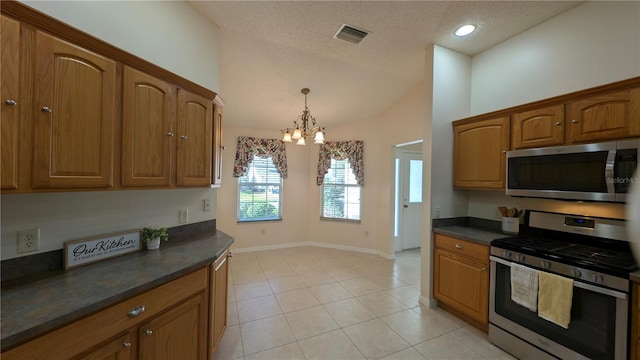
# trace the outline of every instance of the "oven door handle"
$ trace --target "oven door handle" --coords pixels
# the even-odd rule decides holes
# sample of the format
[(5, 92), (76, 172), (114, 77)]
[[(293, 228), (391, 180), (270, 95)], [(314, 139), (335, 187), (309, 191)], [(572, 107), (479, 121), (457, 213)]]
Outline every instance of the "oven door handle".
[[(625, 300), (628, 298), (628, 295), (625, 293), (610, 289), (596, 286), (575, 280), (573, 281), (574, 287), (580, 288), (602, 294), (609, 296), (611, 296)], [(490, 261), (496, 262), (509, 267), (511, 266), (511, 262), (505, 260), (494, 256), (490, 256)], [(537, 271), (542, 271), (541, 269)]]

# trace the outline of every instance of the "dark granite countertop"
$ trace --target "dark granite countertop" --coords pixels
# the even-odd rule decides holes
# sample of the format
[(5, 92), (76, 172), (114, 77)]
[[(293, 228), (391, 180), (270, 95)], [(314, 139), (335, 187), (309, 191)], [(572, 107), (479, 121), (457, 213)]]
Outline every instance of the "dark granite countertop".
[(511, 236), (513, 235), (507, 235), (501, 232), (501, 222), (483, 219), (463, 217), (458, 218), (434, 219), (432, 229), (434, 233), (450, 236), (469, 241), (489, 246), (492, 240)]
[(162, 243), (159, 250), (143, 251), (65, 271), (59, 270), (27, 278), (23, 281), (10, 281), (8, 285), (3, 283), (1, 298), (1, 347), (3, 351), (50, 331), (156, 287), (203, 267), (217, 259), (235, 241), (232, 237), (218, 230), (176, 238)]

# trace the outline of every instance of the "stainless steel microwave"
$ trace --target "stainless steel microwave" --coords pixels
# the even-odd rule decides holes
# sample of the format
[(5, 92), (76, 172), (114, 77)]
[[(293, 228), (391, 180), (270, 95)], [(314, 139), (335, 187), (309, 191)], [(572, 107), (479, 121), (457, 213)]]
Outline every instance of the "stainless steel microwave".
[(511, 196), (532, 197), (574, 200), (611, 202), (625, 202), (628, 189), (633, 183), (640, 183), (640, 178), (634, 177), (634, 172), (638, 165), (638, 154), (640, 150), (640, 138), (628, 140), (588, 144), (507, 151), (507, 176), (506, 194)]

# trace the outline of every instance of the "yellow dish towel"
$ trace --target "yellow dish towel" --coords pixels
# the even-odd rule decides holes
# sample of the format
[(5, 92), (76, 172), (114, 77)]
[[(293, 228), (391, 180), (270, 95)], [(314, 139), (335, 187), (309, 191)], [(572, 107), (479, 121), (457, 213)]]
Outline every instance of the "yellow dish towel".
[(544, 319), (552, 322), (566, 329), (567, 329), (571, 319), (571, 309), (573, 290), (573, 280), (549, 273), (539, 271), (538, 316)]

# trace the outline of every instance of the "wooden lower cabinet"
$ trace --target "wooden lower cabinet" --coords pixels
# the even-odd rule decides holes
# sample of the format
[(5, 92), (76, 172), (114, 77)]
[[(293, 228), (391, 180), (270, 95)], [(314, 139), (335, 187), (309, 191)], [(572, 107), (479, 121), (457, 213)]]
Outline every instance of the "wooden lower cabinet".
[(433, 285), (434, 296), (438, 301), (439, 306), (462, 318), (469, 323), (486, 332), (488, 328), (489, 276), (489, 246), (482, 245), (438, 234), (435, 234)]
[(87, 353), (77, 357), (73, 358), (73, 360), (103, 360), (107, 359), (116, 360), (128, 360), (134, 358), (135, 348), (133, 344), (132, 336), (129, 332), (123, 335), (118, 337), (114, 340), (111, 340), (104, 344), (99, 346), (95, 349), (91, 350)]
[(206, 293), (204, 291), (143, 325), (138, 328), (139, 346), (139, 359), (149, 360), (176, 359), (184, 359), (203, 360), (207, 358), (206, 315), (208, 310)]
[(225, 251), (214, 263), (210, 265), (210, 272), (209, 276), (210, 282), (210, 292), (209, 327), (209, 358), (213, 358), (215, 351), (223, 336), (227, 326), (227, 312), (229, 261), (228, 259), (232, 256), (229, 251)]
[(635, 360), (640, 360), (640, 297), (640, 283), (633, 281), (631, 287), (632, 287), (631, 291), (632, 295), (630, 311), (631, 321), (631, 334), (629, 339), (630, 347), (630, 359)]
[(209, 294), (209, 272), (206, 266), (189, 274), (105, 309), (11, 349), (1, 354), (3, 360), (43, 359), (52, 360), (61, 360), (116, 359), (120, 360), (139, 359), (178, 359), (201, 360), (207, 359), (210, 299)]

